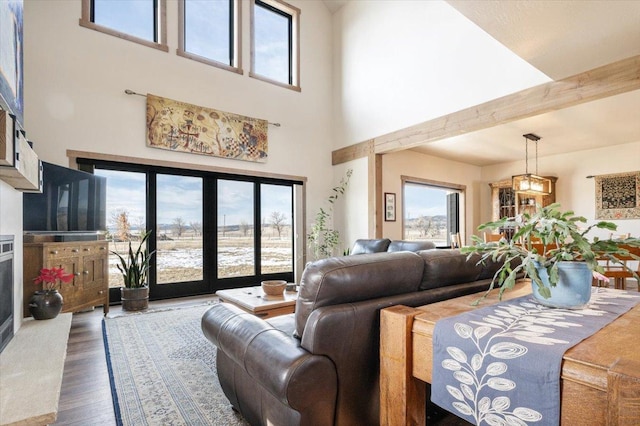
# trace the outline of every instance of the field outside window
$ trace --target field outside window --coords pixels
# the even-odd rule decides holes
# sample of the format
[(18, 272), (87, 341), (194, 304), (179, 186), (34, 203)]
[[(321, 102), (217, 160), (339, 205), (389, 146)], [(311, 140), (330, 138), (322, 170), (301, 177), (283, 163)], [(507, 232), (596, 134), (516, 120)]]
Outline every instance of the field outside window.
[(458, 198), (460, 191), (456, 188), (447, 188), (416, 182), (404, 182), (403, 189), (403, 227), (404, 239), (411, 240), (425, 240), (434, 242), (437, 247), (446, 247), (450, 246), (451, 233), (459, 233), (459, 217)]

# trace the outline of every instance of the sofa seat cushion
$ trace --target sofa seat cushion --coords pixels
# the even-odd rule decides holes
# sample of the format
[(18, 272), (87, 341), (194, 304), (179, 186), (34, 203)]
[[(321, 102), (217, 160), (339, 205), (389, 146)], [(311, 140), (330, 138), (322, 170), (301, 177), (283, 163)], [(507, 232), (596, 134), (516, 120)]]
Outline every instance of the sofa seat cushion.
[(462, 253), (457, 249), (444, 249), (442, 250), (429, 250), (421, 251), (417, 253), (424, 261), (424, 267), (422, 281), (419, 288), (424, 290), (461, 283), (476, 281), (482, 272), (483, 268), (483, 264), (478, 264), (477, 260), (471, 259), (467, 260), (467, 255)]
[(422, 277), (424, 263), (420, 256), (411, 252), (401, 252), (389, 253), (380, 253), (328, 258), (308, 264), (302, 275), (295, 313), (296, 335), (302, 336), (308, 318), (311, 312), (319, 307), (338, 304), (349, 303), (417, 291)]

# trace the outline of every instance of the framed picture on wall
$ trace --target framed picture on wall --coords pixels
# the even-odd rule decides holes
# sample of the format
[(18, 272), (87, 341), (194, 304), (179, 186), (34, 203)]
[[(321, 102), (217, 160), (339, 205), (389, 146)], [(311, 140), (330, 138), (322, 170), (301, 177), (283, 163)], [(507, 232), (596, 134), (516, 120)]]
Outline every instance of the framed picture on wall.
[(396, 193), (384, 193), (385, 205), (385, 221), (396, 221)]

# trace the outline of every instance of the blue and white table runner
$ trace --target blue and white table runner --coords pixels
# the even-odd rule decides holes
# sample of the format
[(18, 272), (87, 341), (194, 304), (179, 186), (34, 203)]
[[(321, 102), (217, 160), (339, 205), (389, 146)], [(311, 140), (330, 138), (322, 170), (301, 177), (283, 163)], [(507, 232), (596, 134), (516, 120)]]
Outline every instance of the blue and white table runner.
[(558, 425), (560, 421), (560, 378), (562, 357), (568, 349), (595, 333), (640, 302), (640, 294), (617, 290), (593, 287), (589, 307), (579, 310), (548, 308), (536, 302), (531, 295), (521, 297), (438, 321), (435, 326), (433, 338), (432, 401), (439, 406), (476, 425)]

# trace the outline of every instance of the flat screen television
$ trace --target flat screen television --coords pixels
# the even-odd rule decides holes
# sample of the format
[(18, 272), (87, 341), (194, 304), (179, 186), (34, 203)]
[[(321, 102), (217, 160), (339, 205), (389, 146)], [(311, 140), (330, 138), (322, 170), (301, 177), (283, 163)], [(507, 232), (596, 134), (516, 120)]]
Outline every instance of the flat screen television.
[(23, 231), (34, 233), (43, 232), (52, 233), (81, 232), (97, 232), (106, 230), (106, 178), (49, 163), (43, 161), (43, 193), (24, 193), (23, 198)]

